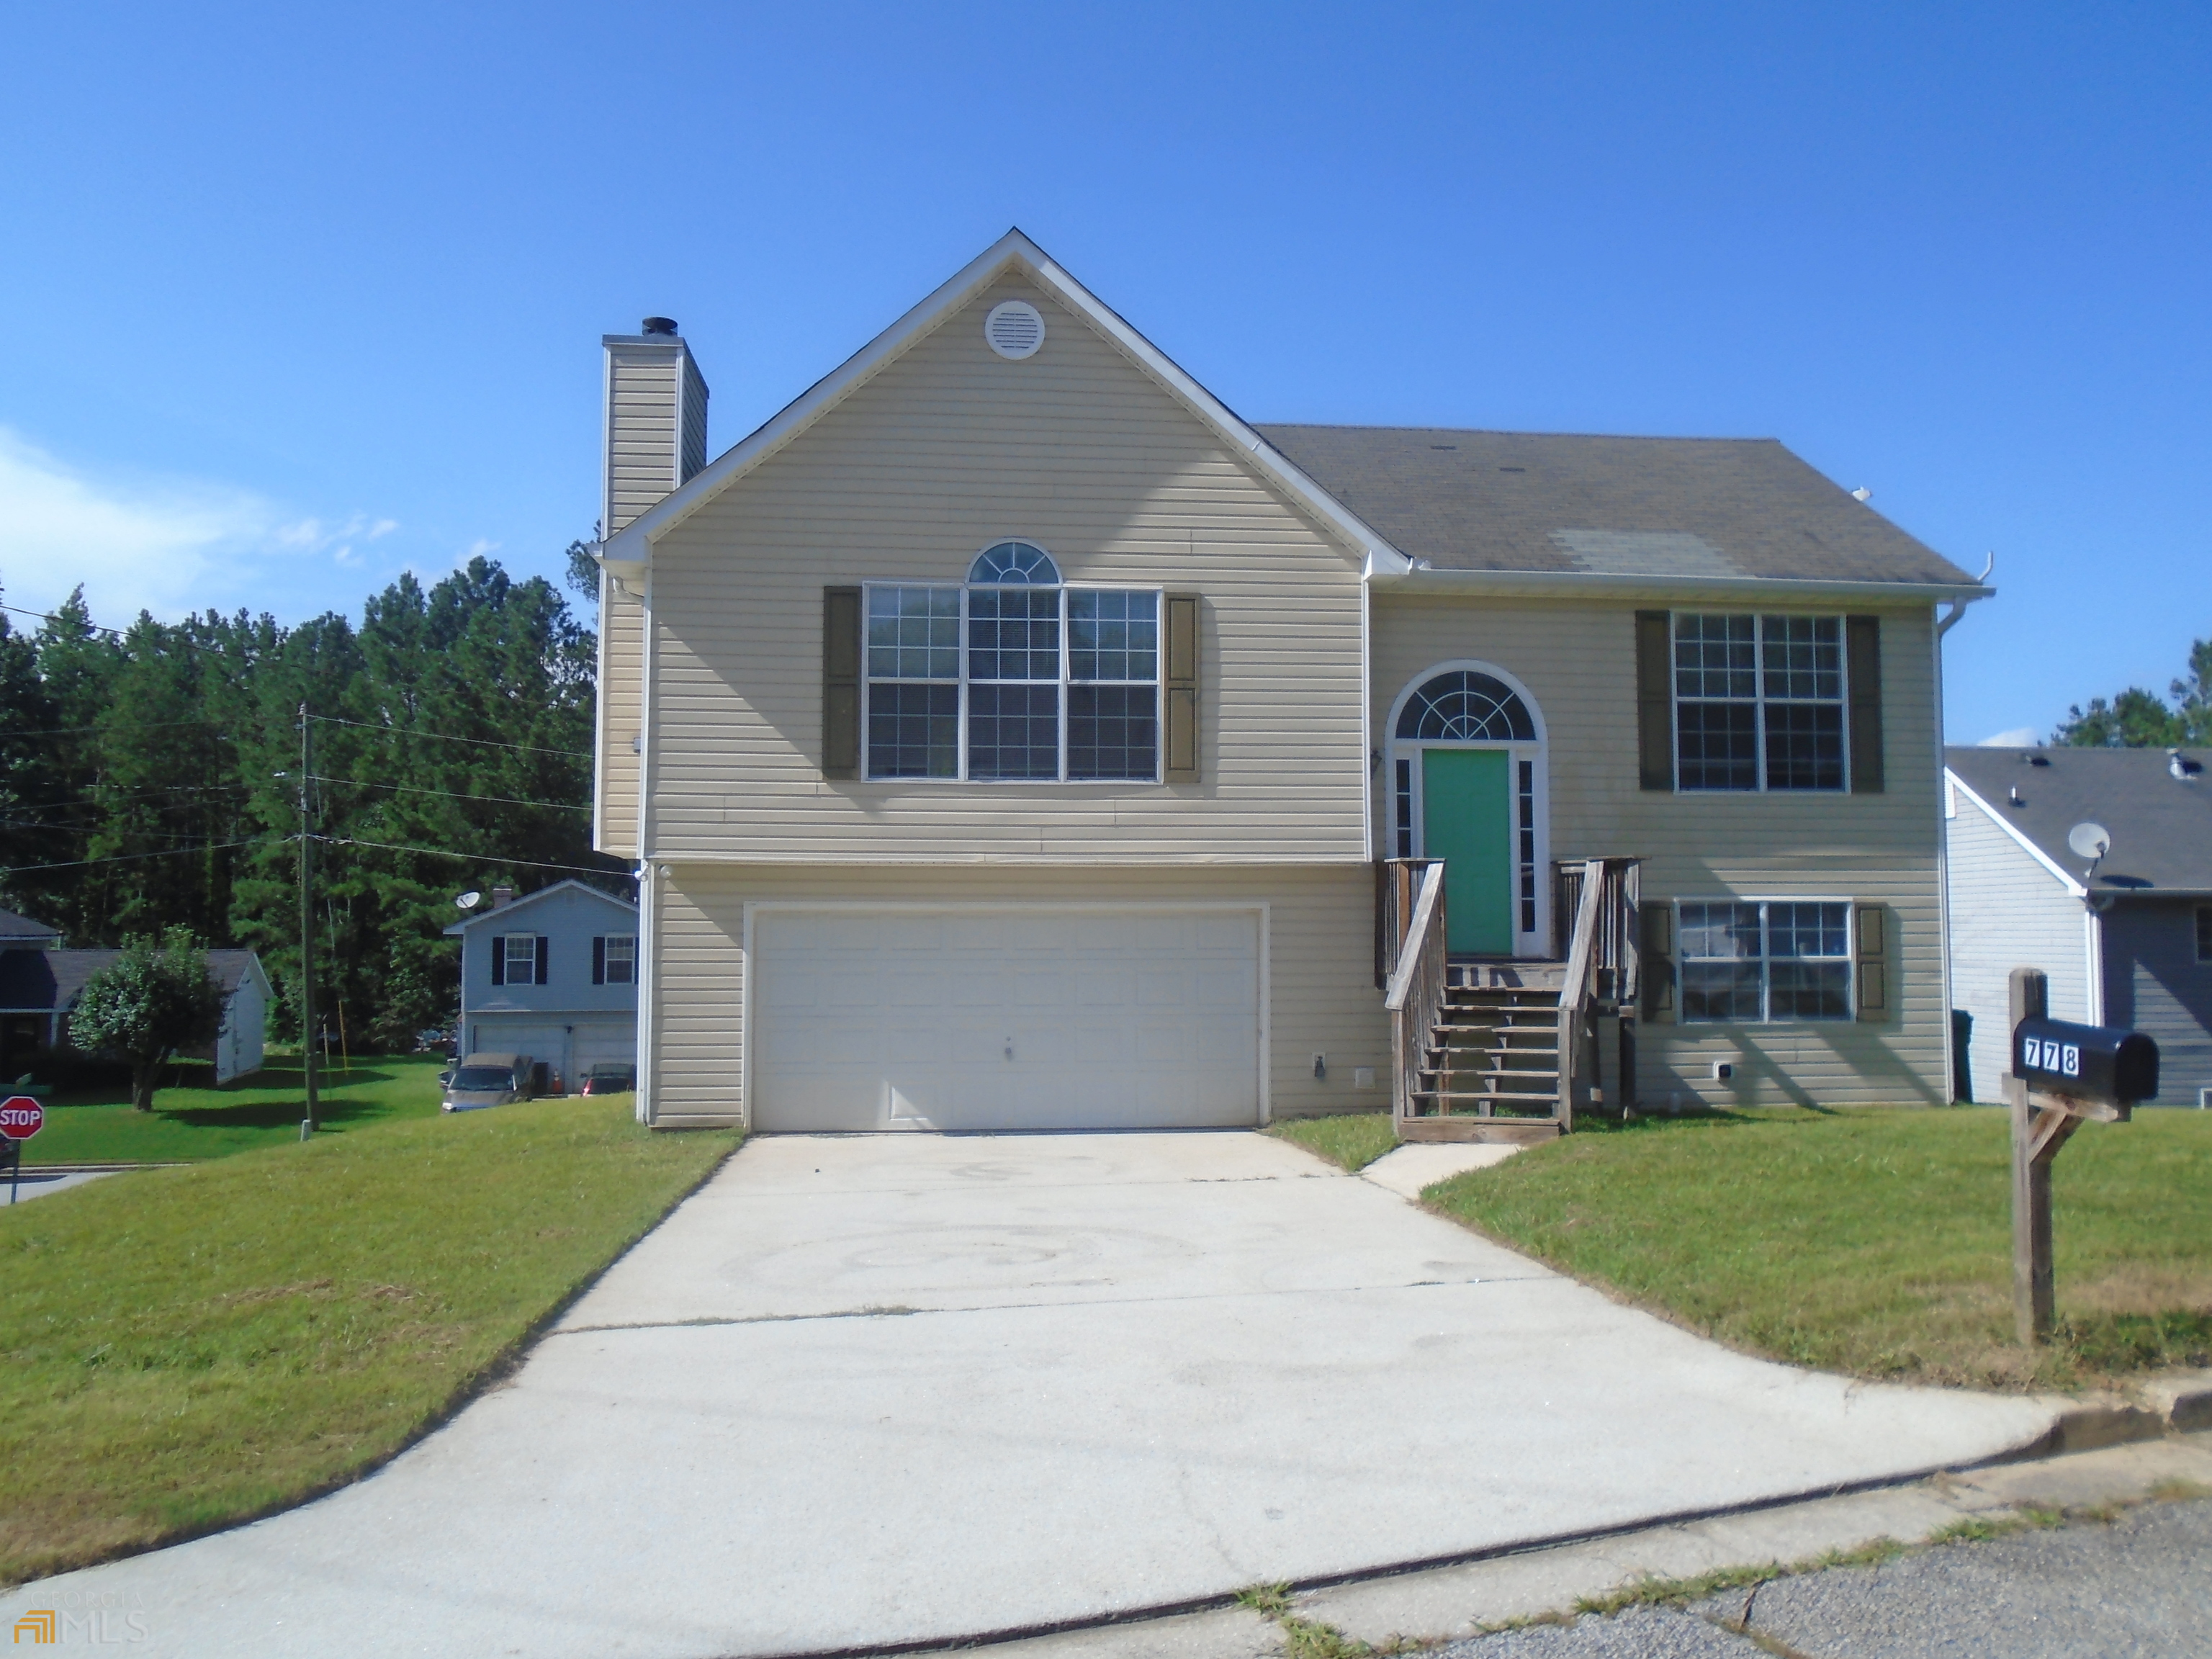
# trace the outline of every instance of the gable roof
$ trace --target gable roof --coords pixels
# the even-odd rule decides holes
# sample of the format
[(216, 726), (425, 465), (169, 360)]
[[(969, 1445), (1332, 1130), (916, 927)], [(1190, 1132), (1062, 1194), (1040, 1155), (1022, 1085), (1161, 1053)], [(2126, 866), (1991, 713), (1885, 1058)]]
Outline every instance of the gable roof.
[[(124, 954), (119, 949), (17, 950), (0, 952), (0, 1012), (69, 1012), (90, 978)], [(248, 973), (260, 973), (256, 952), (245, 949), (221, 949), (205, 952), (210, 974), (227, 995), (234, 994)]]
[(1513, 433), (1448, 428), (1268, 424), (1259, 430), (1338, 499), (1378, 528), (1401, 552), (1443, 570), (1579, 574), (1598, 575), (1975, 586), (1967, 574), (1771, 439), (1692, 439)]
[(58, 931), (15, 912), (0, 909), (0, 941), (25, 943), (38, 940), (54, 940), (60, 937)]
[[(2160, 750), (2051, 747), (2029, 749), (1954, 747), (1945, 750), (1946, 768), (2002, 824), (2079, 890), (2087, 861), (2070, 850), (2066, 841), (2074, 825), (2093, 820), (2109, 830), (2112, 847), (2087, 887), (2099, 895), (2212, 895), (2212, 766), (2185, 781), (2172, 775), (2168, 753)], [(2182, 751), (2185, 758), (2207, 762), (2203, 752)], [(2010, 805), (2010, 793), (2017, 788), (2021, 804)]]
[(770, 457), (873, 377), (875, 374), (1008, 271), (1016, 270), (1104, 336), (1258, 471), (1337, 535), (1346, 545), (1390, 568), (1403, 568), (1408, 562), (1364, 520), (1301, 472), (1296, 465), (1053, 260), (1018, 228), (1012, 229), (830, 374), (600, 546), (600, 558), (612, 568), (638, 568), (649, 562), (650, 543)]
[(573, 877), (514, 899), (505, 906), (468, 915), (443, 930), (445, 936), (461, 936), (472, 928), (496, 918), (505, 922), (512, 920), (517, 913), (555, 894), (573, 889), (620, 909), (634, 921), (638, 913), (636, 904)]

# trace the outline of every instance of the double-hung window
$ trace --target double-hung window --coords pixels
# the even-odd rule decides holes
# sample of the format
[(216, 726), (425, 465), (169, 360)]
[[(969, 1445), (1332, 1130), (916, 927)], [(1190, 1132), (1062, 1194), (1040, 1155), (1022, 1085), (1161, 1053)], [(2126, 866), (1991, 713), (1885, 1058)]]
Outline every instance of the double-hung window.
[(1839, 901), (1756, 901), (1709, 902), (1684, 901), (1680, 907), (1681, 1019), (1686, 1023), (1745, 1023), (1850, 1019), (1852, 1016), (1849, 903)]
[(1160, 595), (1156, 590), (1066, 587), (1049, 556), (1030, 544), (999, 543), (975, 559), (965, 586), (872, 585), (866, 597), (866, 769), (871, 779), (938, 778), (979, 781), (1157, 781), (1159, 775)]
[(1676, 614), (1672, 633), (1679, 787), (1685, 791), (1840, 791), (1847, 787), (1844, 663), (1841, 617), (1731, 614)]

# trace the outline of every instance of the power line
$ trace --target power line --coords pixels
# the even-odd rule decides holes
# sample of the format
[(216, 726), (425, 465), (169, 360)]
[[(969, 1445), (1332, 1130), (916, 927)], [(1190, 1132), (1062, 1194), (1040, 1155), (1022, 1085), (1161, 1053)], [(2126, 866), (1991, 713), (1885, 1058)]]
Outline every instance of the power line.
[(493, 854), (469, 854), (434, 848), (369, 842), (347, 837), (316, 836), (317, 840), (329, 845), (352, 846), (423, 854), (483, 864), (555, 870), (604, 877), (627, 877), (631, 872), (602, 866), (581, 866), (517, 859)]
[(492, 797), (434, 788), (362, 781), (337, 779), (313, 774), (311, 781), (320, 783), (368, 788), (385, 789), (451, 799), (495, 804), (520, 805), (580, 812), (589, 812), (592, 809), (587, 806), (515, 798)]
[(264, 842), (273, 838), (263, 836), (217, 843), (210, 843), (141, 854), (108, 856), (82, 860), (0, 867), (0, 875), (14, 875), (48, 870), (88, 866), (231, 848)]
[[(0, 737), (68, 735), (100, 731), (104, 728), (95, 725), (68, 728), (20, 729), (0, 731)], [(160, 730), (187, 726), (210, 726), (224, 724), (210, 717), (195, 717), (179, 720), (137, 724), (133, 731)]]
[(416, 737), (578, 759), (592, 759), (591, 751), (574, 751), (507, 743), (349, 720), (334, 717), (310, 715), (314, 721), (377, 732), (393, 736)]

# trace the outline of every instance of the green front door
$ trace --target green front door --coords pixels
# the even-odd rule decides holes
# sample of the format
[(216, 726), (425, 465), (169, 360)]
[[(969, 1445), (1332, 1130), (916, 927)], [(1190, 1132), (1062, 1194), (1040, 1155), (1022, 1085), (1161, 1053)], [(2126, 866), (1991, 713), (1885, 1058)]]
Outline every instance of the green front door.
[(1496, 750), (1428, 749), (1423, 751), (1423, 831), (1425, 856), (1446, 860), (1447, 944), (1449, 951), (1510, 955), (1513, 944), (1510, 755)]

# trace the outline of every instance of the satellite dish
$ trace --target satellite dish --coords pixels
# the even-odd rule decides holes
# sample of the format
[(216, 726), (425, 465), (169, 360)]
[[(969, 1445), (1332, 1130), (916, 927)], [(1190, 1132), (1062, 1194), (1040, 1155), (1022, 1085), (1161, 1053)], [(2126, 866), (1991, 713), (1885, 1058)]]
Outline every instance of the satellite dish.
[(2111, 836), (2104, 827), (2094, 822), (2084, 822), (2075, 826), (2069, 832), (2068, 843), (2071, 850), (2078, 856), (2094, 860), (2100, 860), (2108, 853), (2111, 844)]
[(465, 912), (472, 909), (481, 903), (483, 896), (480, 892), (472, 890), (458, 896), (454, 902), (459, 908)]

